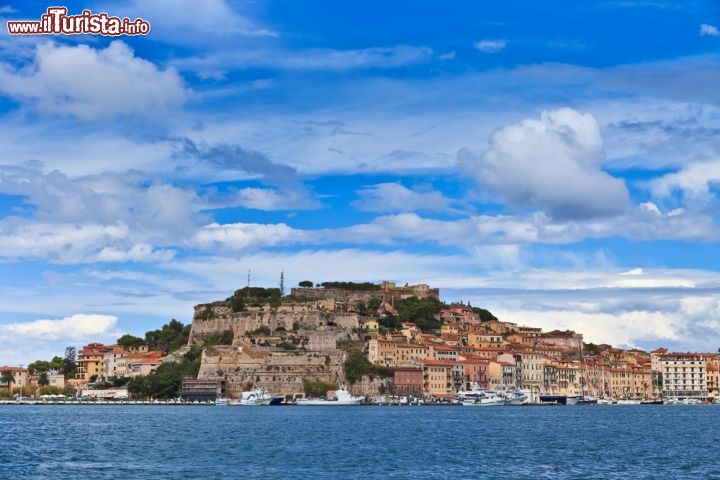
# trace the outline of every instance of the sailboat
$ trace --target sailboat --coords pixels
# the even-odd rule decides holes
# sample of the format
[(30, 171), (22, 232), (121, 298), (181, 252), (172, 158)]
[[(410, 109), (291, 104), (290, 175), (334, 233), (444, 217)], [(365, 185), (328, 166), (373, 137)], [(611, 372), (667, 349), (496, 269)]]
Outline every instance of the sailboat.
[(576, 403), (578, 405), (591, 405), (598, 404), (598, 399), (596, 395), (590, 394), (586, 391), (586, 387), (589, 382), (589, 372), (582, 348), (582, 342), (580, 351), (582, 371), (584, 380), (582, 384), (582, 395), (578, 399)]

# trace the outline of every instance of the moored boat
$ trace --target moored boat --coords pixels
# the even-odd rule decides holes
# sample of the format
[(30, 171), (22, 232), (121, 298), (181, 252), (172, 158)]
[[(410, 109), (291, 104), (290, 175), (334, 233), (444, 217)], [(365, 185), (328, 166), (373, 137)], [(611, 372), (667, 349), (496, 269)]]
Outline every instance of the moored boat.
[(547, 394), (540, 394), (539, 399), (541, 404), (556, 405), (567, 405), (567, 397), (564, 395), (545, 393)]
[(242, 392), (241, 397), (230, 401), (228, 405), (237, 406), (251, 406), (270, 405), (275, 398), (280, 398), (281, 402), (283, 397), (277, 397), (270, 394), (261, 388), (255, 388), (257, 389)]
[(307, 398), (297, 399), (295, 403), (299, 406), (346, 406), (359, 405), (364, 401), (365, 397), (363, 396), (353, 396), (344, 388), (335, 391), (335, 399), (319, 398)]
[(455, 397), (458, 402), (466, 406), (498, 406), (507, 404), (507, 400), (505, 396), (501, 394), (481, 388), (477, 382), (472, 382), (470, 390), (462, 390), (457, 393)]
[(461, 402), (463, 406), (501, 406), (506, 405), (508, 401), (504, 396), (497, 394), (493, 392), (486, 391), (481, 393), (474, 396), (466, 396)]
[(513, 406), (518, 406), (524, 404), (528, 399), (528, 395), (520, 390), (514, 389), (510, 389), (505, 391), (504, 396), (506, 400), (506, 405)]

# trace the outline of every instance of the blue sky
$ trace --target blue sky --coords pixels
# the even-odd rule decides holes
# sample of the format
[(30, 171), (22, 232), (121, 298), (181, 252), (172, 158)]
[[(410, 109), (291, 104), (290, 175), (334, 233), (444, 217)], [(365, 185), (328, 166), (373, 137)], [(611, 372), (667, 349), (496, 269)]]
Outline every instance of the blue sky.
[(51, 4), (28, 2), (0, 3), (0, 307), (0, 364), (19, 364), (63, 354), (64, 346), (113, 341), (124, 333), (141, 335), (173, 318), (189, 323), (194, 304), (222, 299), (246, 284), (249, 269), (253, 285), (277, 286), (283, 270), (288, 288), (303, 280), (393, 281), (437, 285), (446, 301), (468, 301), (521, 324), (580, 331), (588, 342), (715, 352), (720, 346), (720, 275), (718, 193), (720, 175), (720, 5), (713, 1), (477, 2), (182, 1), (65, 3), (71, 15), (86, 9), (150, 22), (149, 36), (12, 36), (3, 28), (7, 20), (38, 20)]

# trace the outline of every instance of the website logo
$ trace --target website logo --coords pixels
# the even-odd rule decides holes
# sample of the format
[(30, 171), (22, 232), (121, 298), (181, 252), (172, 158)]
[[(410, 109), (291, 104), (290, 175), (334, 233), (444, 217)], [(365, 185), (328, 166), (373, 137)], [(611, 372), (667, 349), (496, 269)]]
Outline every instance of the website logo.
[(47, 8), (47, 13), (42, 15), (40, 21), (7, 21), (8, 32), (13, 35), (67, 35), (88, 34), (110, 36), (133, 35), (147, 35), (151, 31), (150, 23), (140, 18), (133, 20), (108, 15), (107, 13), (93, 13), (86, 8), (80, 15), (68, 15), (68, 8), (56, 6)]

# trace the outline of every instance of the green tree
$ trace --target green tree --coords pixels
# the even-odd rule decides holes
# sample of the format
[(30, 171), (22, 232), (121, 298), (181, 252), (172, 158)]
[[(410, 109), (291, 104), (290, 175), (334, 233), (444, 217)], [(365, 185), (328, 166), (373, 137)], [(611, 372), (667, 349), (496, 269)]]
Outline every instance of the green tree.
[(9, 370), (4, 370), (0, 375), (1, 380), (2, 379), (3, 383), (6, 383), (7, 387), (8, 395), (6, 396), (11, 397), (12, 387), (13, 382), (14, 384), (15, 378), (14, 374), (13, 372)]
[(396, 301), (394, 305), (399, 314), (400, 322), (414, 322), (416, 326), (424, 332), (434, 331), (440, 328), (442, 323), (439, 319), (439, 313), (445, 306), (445, 304), (433, 298), (418, 299), (417, 297), (412, 297), (402, 300)]
[(324, 282), (320, 285), (325, 288), (331, 288), (347, 290), (368, 291), (375, 291), (380, 290), (380, 285), (374, 284), (370, 282), (357, 283), (353, 282)]
[(230, 302), (230, 306), (233, 312), (240, 312), (244, 310), (245, 308), (245, 303), (242, 297), (237, 295), (235, 295), (231, 298)]
[(349, 383), (353, 384), (363, 375), (375, 372), (374, 371), (374, 366), (361, 351), (350, 351), (346, 359), (344, 365), (345, 378)]
[(220, 334), (211, 335), (206, 338), (203, 343), (203, 347), (206, 347), (218, 345), (232, 345), (234, 338), (234, 333), (232, 329), (224, 331)]
[(28, 365), (28, 370), (30, 374), (33, 374), (41, 372), (56, 371), (63, 371), (64, 363), (64, 359), (56, 355), (51, 361), (39, 360), (33, 362)]
[(325, 396), (327, 392), (333, 390), (337, 390), (337, 385), (333, 383), (326, 382), (319, 380), (303, 380), (303, 390), (306, 397), (318, 397)]
[(50, 370), (50, 362), (41, 360), (33, 362), (28, 365), (28, 370), (31, 375), (38, 372), (42, 372)]
[(48, 375), (47, 371), (43, 371), (39, 376), (38, 381), (38, 385), (41, 386), (45, 386), (49, 385), (49, 382)]
[(484, 322), (492, 320), (498, 320), (491, 312), (485, 309), (476, 307), (472, 307), (473, 312), (479, 315), (480, 321)]
[(69, 346), (65, 348), (65, 352), (64, 357), (62, 360), (62, 370), (66, 379), (69, 378), (74, 378), (76, 372), (77, 366), (77, 350), (75, 347)]
[(377, 375), (387, 377), (393, 375), (393, 371), (389, 368), (371, 363), (362, 351), (354, 350), (349, 352), (344, 364), (344, 371), (346, 380), (353, 385), (362, 375)]
[(129, 393), (136, 397), (143, 398), (155, 398), (164, 399), (175, 398), (179, 396), (183, 377), (188, 376), (196, 378), (199, 371), (202, 349), (196, 345), (192, 345), (189, 350), (182, 358), (180, 362), (171, 362), (163, 363), (158, 369), (143, 377), (133, 377), (128, 381), (127, 386)]
[(143, 338), (138, 337), (128, 334), (127, 334), (117, 339), (117, 343), (127, 349), (133, 349), (141, 347), (147, 343)]
[(382, 300), (378, 298), (370, 298), (367, 303), (367, 307), (373, 315), (374, 313), (379, 308), (382, 303)]
[(378, 322), (380, 326), (385, 328), (389, 331), (398, 331), (401, 327), (401, 322), (399, 318), (393, 315), (386, 315), (379, 318)]
[(169, 353), (174, 351), (187, 344), (189, 336), (191, 325), (185, 326), (180, 322), (173, 318), (169, 323), (164, 325), (159, 329), (146, 332), (145, 336), (145, 340), (150, 350), (160, 350)]
[(303, 280), (298, 283), (299, 287), (306, 288), (312, 288), (313, 286), (313, 282), (308, 280)]

